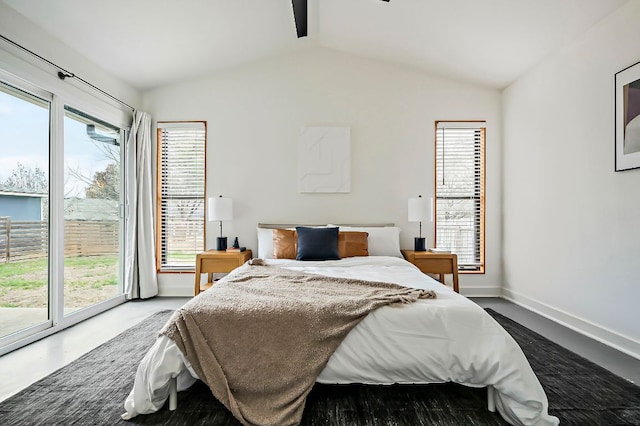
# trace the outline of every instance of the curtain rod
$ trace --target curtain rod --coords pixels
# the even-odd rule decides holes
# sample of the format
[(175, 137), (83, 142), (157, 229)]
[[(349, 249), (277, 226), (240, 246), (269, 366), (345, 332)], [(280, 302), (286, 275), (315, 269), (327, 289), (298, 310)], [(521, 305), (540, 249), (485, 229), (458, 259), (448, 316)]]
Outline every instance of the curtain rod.
[(79, 81), (124, 106), (134, 111), (136, 110), (131, 106), (105, 91), (97, 87), (67, 70), (43, 57), (19, 44), (0, 34), (0, 38), (1, 38), (8, 43), (46, 63), (58, 70), (57, 76), (62, 80), (69, 78), (74, 78)]

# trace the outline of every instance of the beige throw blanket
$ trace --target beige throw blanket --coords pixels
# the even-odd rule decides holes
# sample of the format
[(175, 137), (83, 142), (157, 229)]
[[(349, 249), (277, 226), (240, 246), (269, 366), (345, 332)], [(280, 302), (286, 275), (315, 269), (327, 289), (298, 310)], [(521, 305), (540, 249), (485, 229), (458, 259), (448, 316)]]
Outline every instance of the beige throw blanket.
[(300, 423), (306, 398), (317, 378), (334, 352), (349, 332), (370, 312), (384, 305), (413, 302), (420, 298), (435, 298), (435, 292), (404, 287), (394, 284), (335, 278), (286, 270), (252, 261), (237, 269), (211, 288), (190, 301), (177, 311), (161, 332), (175, 341), (198, 375), (210, 388), (213, 394), (245, 425), (294, 425)]

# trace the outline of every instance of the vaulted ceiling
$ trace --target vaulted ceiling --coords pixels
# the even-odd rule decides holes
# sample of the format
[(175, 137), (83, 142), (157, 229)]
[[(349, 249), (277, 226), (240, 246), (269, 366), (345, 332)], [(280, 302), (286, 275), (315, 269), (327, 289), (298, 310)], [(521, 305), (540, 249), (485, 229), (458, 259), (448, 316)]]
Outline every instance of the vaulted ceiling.
[(389, 0), (308, 0), (308, 37), (297, 38), (291, 0), (1, 0), (30, 20), (131, 86), (143, 90), (197, 77), (271, 56), (290, 53), (319, 46), (378, 60), (417, 68), (433, 73), (497, 88), (505, 87), (556, 49), (570, 41), (629, 0)]

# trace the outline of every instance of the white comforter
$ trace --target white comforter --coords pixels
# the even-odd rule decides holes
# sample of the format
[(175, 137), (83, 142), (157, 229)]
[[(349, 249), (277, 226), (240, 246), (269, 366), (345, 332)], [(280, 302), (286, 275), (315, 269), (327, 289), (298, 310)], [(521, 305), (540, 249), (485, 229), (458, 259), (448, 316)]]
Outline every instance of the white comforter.
[[(320, 262), (301, 262), (290, 260), (268, 260), (269, 264), (305, 272), (341, 277), (390, 282), (406, 286), (436, 290), (436, 300), (421, 300), (401, 308), (383, 307), (370, 314), (350, 332), (331, 358), (316, 381), (323, 383), (359, 383), (372, 384), (453, 382), (474, 387), (493, 385), (497, 392), (496, 407), (505, 420), (513, 424), (538, 425), (558, 425), (558, 419), (547, 414), (548, 405), (546, 395), (520, 348), (510, 335), (478, 305), (423, 274), (411, 264), (399, 258), (371, 256)], [(191, 386), (196, 376), (174, 342), (161, 335), (143, 359), (137, 371), (134, 387), (125, 402), (125, 418), (158, 411), (168, 398), (170, 378), (178, 376), (178, 390)]]

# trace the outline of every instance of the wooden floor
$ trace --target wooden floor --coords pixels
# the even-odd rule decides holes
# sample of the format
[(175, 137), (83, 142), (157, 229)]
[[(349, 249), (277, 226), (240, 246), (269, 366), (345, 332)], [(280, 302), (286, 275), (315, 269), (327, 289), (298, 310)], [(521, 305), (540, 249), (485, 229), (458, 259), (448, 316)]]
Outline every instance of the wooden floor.
[[(176, 309), (186, 302), (189, 298), (155, 298), (150, 300), (125, 303), (104, 313), (22, 348), (0, 357), (0, 402), (67, 364), (145, 318), (158, 311), (166, 309)], [(594, 362), (635, 383), (640, 385), (640, 361), (555, 323), (506, 300), (498, 298), (479, 298), (473, 300), (481, 306), (492, 309), (516, 321)]]

